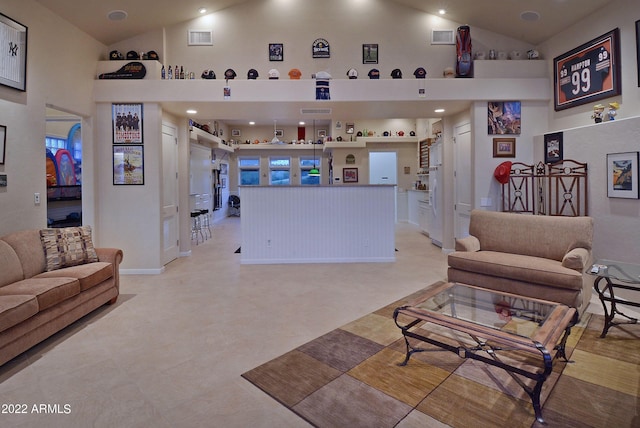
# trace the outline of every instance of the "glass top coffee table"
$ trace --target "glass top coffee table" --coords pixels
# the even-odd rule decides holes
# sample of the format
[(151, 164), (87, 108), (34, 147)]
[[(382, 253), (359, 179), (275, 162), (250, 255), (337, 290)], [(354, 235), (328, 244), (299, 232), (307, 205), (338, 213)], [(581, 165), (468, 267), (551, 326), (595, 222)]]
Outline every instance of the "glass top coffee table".
[[(571, 328), (577, 320), (576, 310), (562, 304), (456, 283), (445, 283), (430, 288), (407, 305), (396, 308), (394, 312), (394, 321), (402, 331), (406, 344), (406, 359), (399, 365), (407, 365), (413, 353), (427, 351), (410, 342), (409, 337), (455, 353), (462, 358), (478, 360), (507, 371), (531, 398), (536, 419), (543, 423), (540, 400), (540, 394), (543, 384), (552, 371), (553, 357), (566, 359), (565, 344)], [(502, 359), (500, 355), (514, 352), (525, 353), (531, 362), (525, 365), (514, 363), (512, 359)], [(432, 324), (440, 326), (439, 331), (454, 332), (456, 336), (463, 335), (466, 340), (450, 341), (440, 334), (431, 334)], [(533, 379), (533, 386), (527, 385), (523, 378)]]

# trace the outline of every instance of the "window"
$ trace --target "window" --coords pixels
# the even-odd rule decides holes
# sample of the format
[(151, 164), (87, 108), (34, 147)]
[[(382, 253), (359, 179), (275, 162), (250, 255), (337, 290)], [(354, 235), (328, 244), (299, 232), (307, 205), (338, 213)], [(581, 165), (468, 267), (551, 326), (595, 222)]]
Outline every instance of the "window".
[(256, 185), (256, 186), (260, 184), (260, 158), (240, 158), (238, 162), (239, 166), (239, 177), (240, 185)]
[(300, 169), (301, 185), (320, 185), (320, 176), (309, 176), (309, 172), (313, 167), (320, 168), (320, 159), (315, 159), (312, 157), (300, 157)]
[(46, 137), (45, 140), (45, 144), (47, 149), (48, 149), (55, 155), (58, 149), (66, 149), (67, 144), (67, 140), (65, 139), (53, 137)]
[(269, 157), (270, 179), (270, 185), (290, 185), (290, 157)]

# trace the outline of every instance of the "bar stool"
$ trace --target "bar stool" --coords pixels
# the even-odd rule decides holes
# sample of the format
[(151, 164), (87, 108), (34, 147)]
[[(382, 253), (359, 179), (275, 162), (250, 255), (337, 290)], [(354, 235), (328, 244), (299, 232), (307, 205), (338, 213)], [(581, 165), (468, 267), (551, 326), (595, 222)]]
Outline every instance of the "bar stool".
[(201, 209), (200, 211), (201, 217), (202, 215), (201, 222), (201, 230), (205, 230), (205, 239), (207, 239), (207, 232), (208, 234), (208, 238), (212, 238), (212, 235), (210, 225), (210, 217), (209, 210), (207, 209)]
[(201, 226), (201, 221), (200, 217), (201, 215), (200, 211), (191, 211), (190, 215), (192, 219), (191, 239), (196, 239), (196, 245), (200, 244), (199, 243), (199, 235), (202, 239), (202, 242), (204, 242), (204, 237)]

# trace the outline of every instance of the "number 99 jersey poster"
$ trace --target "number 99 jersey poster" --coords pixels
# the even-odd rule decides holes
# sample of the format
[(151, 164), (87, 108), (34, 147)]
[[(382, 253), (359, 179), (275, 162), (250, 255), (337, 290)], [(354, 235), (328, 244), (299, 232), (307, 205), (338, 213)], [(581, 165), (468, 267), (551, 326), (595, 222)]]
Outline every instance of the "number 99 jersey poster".
[(620, 80), (619, 28), (612, 31), (572, 50), (554, 59), (554, 79), (555, 111), (560, 110), (621, 94)]

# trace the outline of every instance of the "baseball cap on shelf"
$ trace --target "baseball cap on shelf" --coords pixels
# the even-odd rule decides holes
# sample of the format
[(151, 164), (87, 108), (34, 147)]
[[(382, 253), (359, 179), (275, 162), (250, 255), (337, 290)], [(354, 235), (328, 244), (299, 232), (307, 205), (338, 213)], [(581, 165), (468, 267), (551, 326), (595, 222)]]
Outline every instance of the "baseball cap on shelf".
[(109, 55), (109, 59), (112, 60), (122, 60), (124, 59), (123, 54), (116, 50), (112, 50)]
[(158, 56), (157, 52), (156, 52), (152, 50), (147, 53), (147, 58), (150, 60), (159, 60), (159, 56)]
[(414, 72), (414, 76), (417, 78), (423, 79), (426, 78), (427, 73), (425, 69), (422, 67), (418, 67)]
[(278, 70), (276, 69), (270, 69), (268, 73), (268, 78), (271, 80), (275, 80), (279, 79), (280, 74)]
[(394, 79), (401, 79), (402, 77), (402, 73), (400, 69), (396, 68), (391, 73), (391, 77)]
[(232, 69), (230, 68), (226, 70), (224, 74), (226, 79), (234, 79), (236, 76), (236, 72)]
[(332, 78), (332, 77), (328, 72), (324, 71), (319, 71), (321, 72), (317, 72), (315, 75), (316, 80), (320, 79), (323, 80), (328, 80)]
[(513, 163), (509, 161), (505, 161), (500, 164), (496, 168), (494, 172), (494, 176), (498, 182), (502, 184), (506, 184), (509, 180), (511, 168)]
[(139, 54), (135, 51), (132, 50), (127, 52), (126, 57), (127, 60), (136, 60), (140, 59), (140, 58)]
[(258, 71), (254, 69), (250, 69), (247, 74), (247, 79), (255, 80), (256, 79), (259, 77)]
[(302, 74), (302, 73), (299, 69), (295, 68), (294, 68), (290, 70), (288, 74), (291, 80), (298, 80), (301, 78)]
[(380, 74), (379, 70), (374, 68), (369, 71), (368, 75), (370, 79), (379, 79)]
[(201, 75), (202, 79), (216, 79), (215, 71), (207, 69), (209, 70), (204, 70)]
[(357, 79), (358, 77), (358, 73), (356, 69), (352, 68), (348, 70), (347, 75), (349, 79)]

